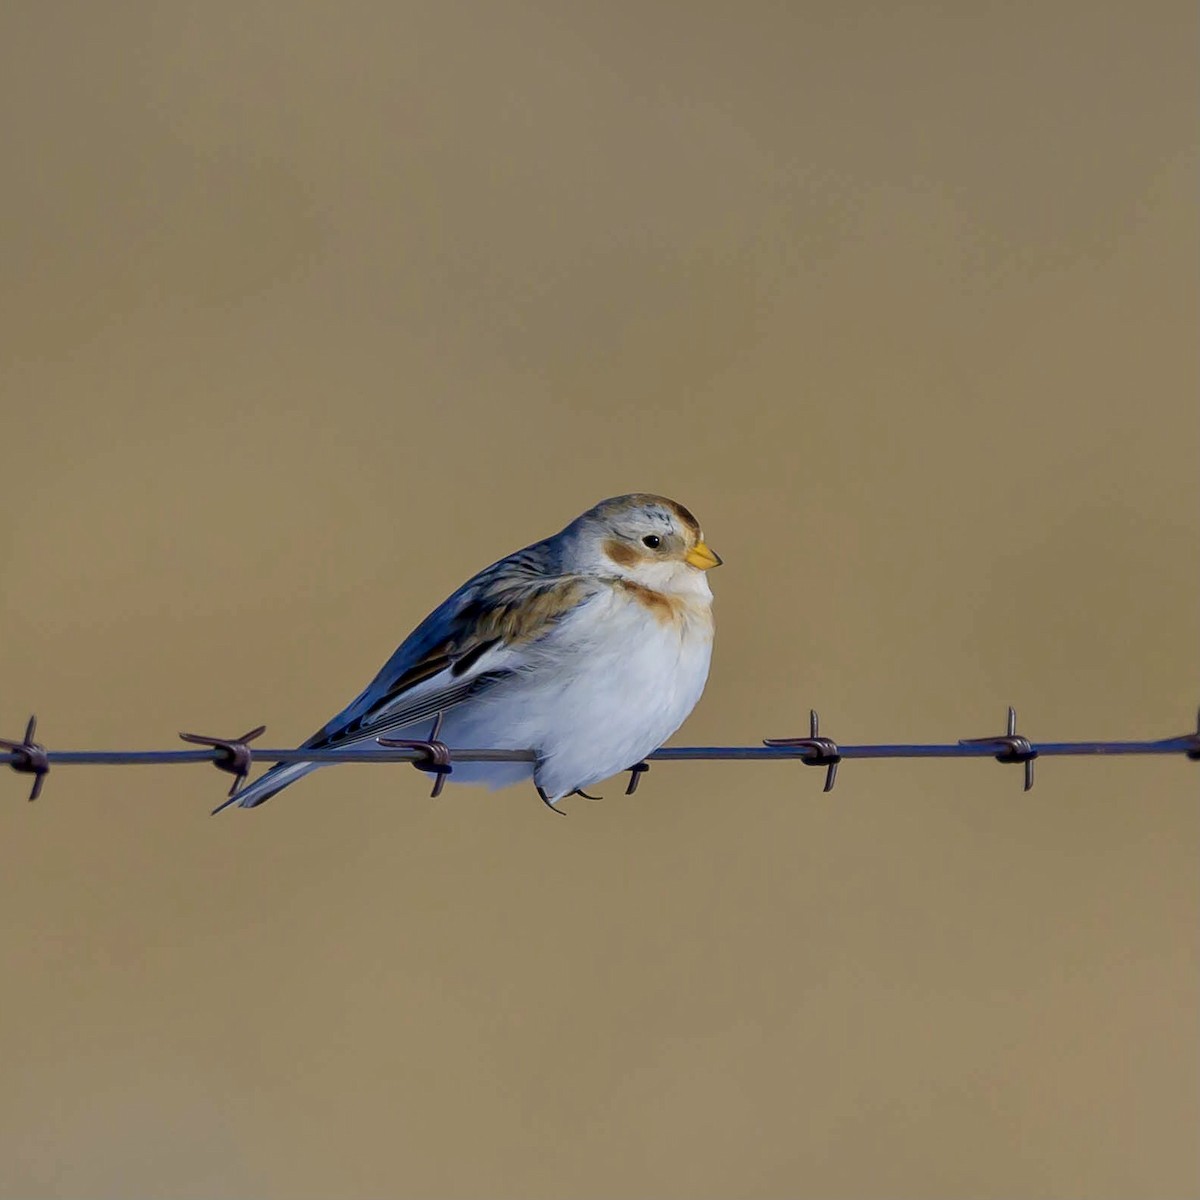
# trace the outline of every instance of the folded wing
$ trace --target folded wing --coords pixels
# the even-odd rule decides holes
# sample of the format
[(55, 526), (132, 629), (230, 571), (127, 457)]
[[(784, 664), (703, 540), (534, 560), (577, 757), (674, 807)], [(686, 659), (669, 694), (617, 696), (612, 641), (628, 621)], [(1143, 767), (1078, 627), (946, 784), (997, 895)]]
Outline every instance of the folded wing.
[[(548, 636), (558, 624), (604, 586), (594, 578), (575, 576), (547, 576), (534, 556), (536, 546), (497, 563), (464, 585), (419, 625), (390, 658), (372, 682), (352, 703), (303, 743), (302, 748), (331, 749), (368, 741), (442, 713), (482, 694), (529, 665), (531, 648)], [(313, 768), (315, 764), (278, 765), (226, 802), (253, 808)]]

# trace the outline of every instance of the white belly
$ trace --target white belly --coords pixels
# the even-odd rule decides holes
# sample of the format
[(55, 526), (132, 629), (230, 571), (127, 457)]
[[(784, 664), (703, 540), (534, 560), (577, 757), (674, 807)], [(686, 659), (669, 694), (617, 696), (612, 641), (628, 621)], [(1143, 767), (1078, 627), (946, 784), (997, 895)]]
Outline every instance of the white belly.
[(713, 630), (707, 605), (682, 621), (665, 622), (651, 610), (617, 591), (589, 602), (541, 645), (526, 672), (447, 712), (440, 737), (452, 747), (529, 748), (540, 755), (535, 774), (533, 764), (461, 764), (454, 767), (450, 782), (485, 782), (497, 787), (531, 775), (552, 801), (632, 766), (663, 743), (680, 726), (700, 698), (709, 671)]

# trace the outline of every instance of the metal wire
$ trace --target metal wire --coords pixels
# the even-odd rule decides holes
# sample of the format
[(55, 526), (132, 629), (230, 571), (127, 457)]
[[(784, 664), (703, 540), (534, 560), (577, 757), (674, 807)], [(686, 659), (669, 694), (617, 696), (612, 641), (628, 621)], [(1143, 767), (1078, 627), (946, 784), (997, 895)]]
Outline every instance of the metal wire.
[[(435, 796), (455, 763), (488, 762), (537, 762), (538, 756), (530, 750), (449, 747), (436, 740), (437, 725), (427, 741), (388, 742), (336, 749), (253, 748), (248, 744), (264, 732), (263, 726), (231, 740), (184, 733), (183, 739), (204, 749), (138, 750), (50, 750), (34, 740), (37, 719), (31, 716), (22, 741), (0, 740), (0, 760), (19, 772), (35, 776), (29, 800), (37, 799), (52, 765), (166, 765), (206, 762), (236, 776), (230, 795), (240, 786), (254, 763), (408, 763), (435, 774)], [(826, 768), (825, 791), (832, 790), (841, 761), (857, 759), (941, 759), (992, 758), (1002, 763), (1023, 763), (1025, 791), (1033, 785), (1033, 761), (1040, 757), (1143, 756), (1181, 755), (1200, 762), (1200, 712), (1195, 732), (1154, 740), (1034, 741), (1016, 733), (1016, 712), (1010, 708), (1005, 733), (944, 743), (890, 743), (842, 744), (819, 734), (817, 712), (811, 711), (809, 737), (764, 739), (763, 744), (663, 747), (647, 756), (648, 761), (793, 761)], [(628, 792), (635, 790), (648, 764), (631, 764)]]

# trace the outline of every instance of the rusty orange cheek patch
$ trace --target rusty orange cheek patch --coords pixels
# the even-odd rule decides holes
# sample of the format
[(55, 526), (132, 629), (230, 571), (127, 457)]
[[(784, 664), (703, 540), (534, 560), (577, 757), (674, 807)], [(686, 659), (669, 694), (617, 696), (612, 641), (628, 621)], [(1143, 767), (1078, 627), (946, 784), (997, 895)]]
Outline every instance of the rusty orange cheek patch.
[(633, 567), (641, 561), (642, 557), (634, 548), (623, 542), (615, 539), (610, 539), (605, 541), (603, 548), (608, 557), (618, 565), (628, 568)]

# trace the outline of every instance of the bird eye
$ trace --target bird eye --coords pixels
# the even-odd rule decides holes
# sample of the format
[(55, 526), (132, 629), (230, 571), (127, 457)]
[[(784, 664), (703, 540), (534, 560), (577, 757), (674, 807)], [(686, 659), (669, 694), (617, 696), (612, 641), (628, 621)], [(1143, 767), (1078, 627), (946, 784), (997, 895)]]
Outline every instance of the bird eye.
[(642, 540), (643, 544), (649, 548), (656, 549), (661, 545), (661, 538), (657, 535), (650, 534), (643, 537)]

